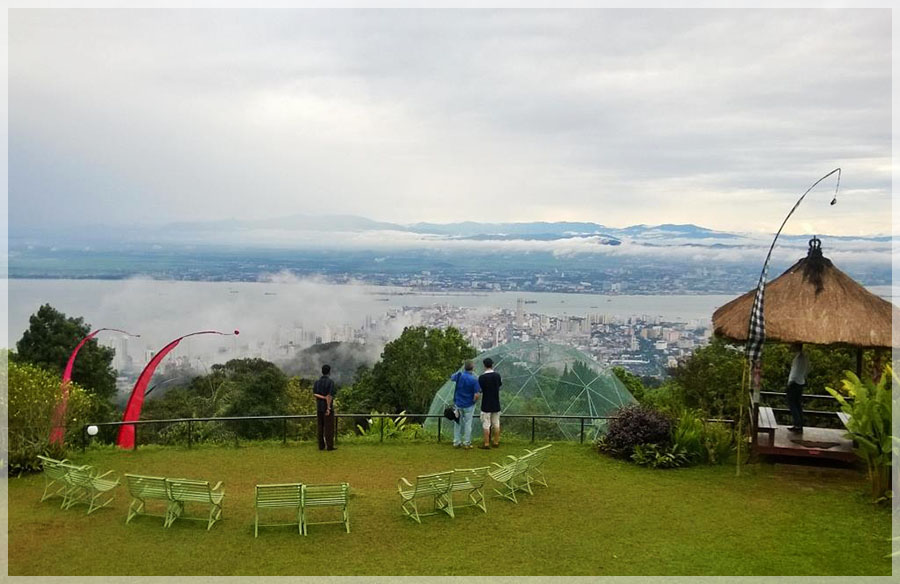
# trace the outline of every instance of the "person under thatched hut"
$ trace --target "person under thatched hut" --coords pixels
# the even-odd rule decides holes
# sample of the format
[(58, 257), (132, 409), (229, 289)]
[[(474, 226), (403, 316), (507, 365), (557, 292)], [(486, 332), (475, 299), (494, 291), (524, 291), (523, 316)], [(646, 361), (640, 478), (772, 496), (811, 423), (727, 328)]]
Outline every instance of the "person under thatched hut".
[(809, 369), (809, 360), (807, 356), (803, 351), (803, 344), (798, 342), (792, 344), (792, 348), (795, 352), (790, 371), (786, 391), (786, 397), (792, 418), (793, 425), (788, 430), (794, 433), (802, 433), (804, 424), (803, 418), (802, 397), (806, 384), (806, 379)]

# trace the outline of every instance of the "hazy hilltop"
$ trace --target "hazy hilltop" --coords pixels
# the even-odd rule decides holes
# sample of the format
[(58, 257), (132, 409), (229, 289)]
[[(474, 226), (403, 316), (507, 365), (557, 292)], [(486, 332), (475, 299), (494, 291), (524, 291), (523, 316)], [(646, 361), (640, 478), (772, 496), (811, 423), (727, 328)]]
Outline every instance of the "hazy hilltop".
[(332, 368), (331, 378), (339, 385), (346, 385), (352, 383), (355, 373), (360, 366), (372, 366), (378, 358), (378, 349), (357, 343), (329, 342), (312, 345), (299, 351), (295, 356), (277, 363), (284, 372), (292, 376), (296, 375), (308, 379), (317, 379), (321, 374), (321, 366), (328, 363)]

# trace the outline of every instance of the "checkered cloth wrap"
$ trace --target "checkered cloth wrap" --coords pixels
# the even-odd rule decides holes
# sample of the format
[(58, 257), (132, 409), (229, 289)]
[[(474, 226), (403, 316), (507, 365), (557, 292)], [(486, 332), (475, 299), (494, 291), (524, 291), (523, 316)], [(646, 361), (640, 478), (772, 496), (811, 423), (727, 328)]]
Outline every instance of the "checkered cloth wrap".
[(768, 262), (761, 276), (759, 282), (750, 315), (748, 334), (745, 351), (749, 361), (754, 364), (761, 359), (761, 355), (766, 336), (765, 331), (764, 308), (764, 300), (765, 286), (768, 268)]

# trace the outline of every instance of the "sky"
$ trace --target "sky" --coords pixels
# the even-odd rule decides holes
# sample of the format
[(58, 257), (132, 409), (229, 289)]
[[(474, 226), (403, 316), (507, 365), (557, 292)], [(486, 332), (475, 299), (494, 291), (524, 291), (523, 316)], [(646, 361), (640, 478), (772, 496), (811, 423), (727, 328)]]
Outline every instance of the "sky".
[(891, 233), (891, 19), (889, 10), (582, 10), (576, 11), (486, 10), (211, 10), (12, 10), (9, 14), (9, 223), (20, 230), (94, 224), (130, 225), (230, 219), (262, 219), (300, 214), (350, 214), (395, 223), (477, 221), (590, 221), (617, 227), (635, 224), (692, 223), (720, 230), (773, 233), (802, 191), (836, 166), (843, 169), (838, 205), (830, 207), (835, 182), (824, 182), (796, 213), (784, 232), (847, 235)]

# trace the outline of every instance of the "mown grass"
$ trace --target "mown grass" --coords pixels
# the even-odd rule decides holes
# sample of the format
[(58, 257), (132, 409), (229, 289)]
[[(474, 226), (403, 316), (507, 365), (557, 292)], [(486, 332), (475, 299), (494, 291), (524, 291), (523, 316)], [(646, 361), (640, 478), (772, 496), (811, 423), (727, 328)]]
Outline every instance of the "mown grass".
[[(506, 443), (499, 451), (455, 450), (445, 443), (342, 443), (336, 452), (320, 452), (310, 443), (276, 444), (243, 444), (239, 447), (143, 447), (136, 452), (94, 447), (72, 459), (105, 470), (225, 481), (224, 520), (207, 533), (204, 522), (179, 521), (166, 530), (158, 517), (140, 517), (125, 525), (129, 497), (123, 485), (114, 504), (87, 517), (83, 506), (62, 512), (58, 500), (39, 502), (43, 481), (40, 475), (9, 479), (9, 575), (890, 575), (890, 512), (867, 501), (865, 477), (857, 470), (764, 464), (751, 465), (737, 478), (733, 467), (699, 467), (667, 471), (651, 470), (601, 456), (586, 445), (556, 443), (545, 467), (551, 487), (540, 488), (517, 504), (490, 497), (487, 515), (471, 508), (459, 511), (455, 520), (444, 515), (425, 518), (420, 526), (401, 515), (396, 490), (397, 478), (454, 468), (486, 465), (528, 445)], [(306, 538), (289, 527), (262, 528), (258, 540), (253, 537), (253, 496), (255, 483), (349, 481), (352, 490), (350, 535), (337, 525), (312, 526)]]

